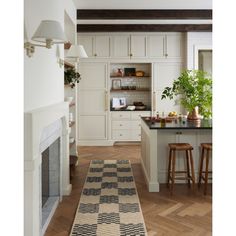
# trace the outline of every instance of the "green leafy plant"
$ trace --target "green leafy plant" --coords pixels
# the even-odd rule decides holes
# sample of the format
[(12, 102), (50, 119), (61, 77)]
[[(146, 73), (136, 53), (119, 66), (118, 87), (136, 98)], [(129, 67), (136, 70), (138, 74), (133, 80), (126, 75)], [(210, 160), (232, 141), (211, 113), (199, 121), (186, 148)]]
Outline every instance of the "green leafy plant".
[(165, 99), (167, 98), (172, 99), (176, 96), (181, 95), (179, 96), (180, 102), (184, 108), (191, 113), (197, 106), (200, 115), (201, 114), (204, 118), (208, 118), (212, 116), (212, 79), (210, 75), (203, 71), (199, 70), (184, 70), (178, 79), (174, 80), (172, 87), (165, 87), (162, 95), (161, 99)]
[(71, 88), (74, 88), (76, 83), (80, 83), (79, 82), (81, 79), (81, 77), (79, 73), (77, 72), (76, 72), (75, 68), (69, 68), (65, 70), (64, 73), (64, 84), (69, 84)]

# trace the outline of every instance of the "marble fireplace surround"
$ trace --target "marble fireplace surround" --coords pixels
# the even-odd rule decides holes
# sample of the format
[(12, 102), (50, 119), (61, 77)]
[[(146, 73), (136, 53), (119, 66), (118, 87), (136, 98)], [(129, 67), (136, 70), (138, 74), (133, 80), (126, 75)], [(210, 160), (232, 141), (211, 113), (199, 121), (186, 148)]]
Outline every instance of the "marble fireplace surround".
[(69, 195), (71, 191), (71, 186), (69, 176), (69, 125), (68, 120), (69, 110), (69, 106), (68, 102), (63, 102), (26, 112), (24, 116), (24, 236), (39, 236), (43, 235), (42, 226), (42, 222), (41, 187), (41, 173), (42, 151), (46, 148), (59, 137), (60, 139), (60, 158), (61, 172), (60, 197), (63, 195)]

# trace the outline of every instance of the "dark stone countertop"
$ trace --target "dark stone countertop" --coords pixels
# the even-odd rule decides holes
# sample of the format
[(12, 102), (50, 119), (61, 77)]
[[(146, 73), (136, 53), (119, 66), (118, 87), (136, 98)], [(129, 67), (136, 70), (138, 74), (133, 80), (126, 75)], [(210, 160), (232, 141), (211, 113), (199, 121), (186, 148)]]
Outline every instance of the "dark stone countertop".
[(138, 111), (136, 112), (140, 111), (138, 112), (146, 111), (150, 111), (151, 113), (151, 108), (147, 108), (142, 110), (137, 109), (139, 110), (128, 110), (125, 108), (120, 109), (116, 109), (110, 108), (110, 111), (113, 111), (111, 112), (116, 111), (114, 112), (119, 111), (119, 112), (124, 111)]
[(149, 128), (150, 129), (156, 129), (161, 130), (166, 129), (164, 130), (177, 129), (212, 129), (212, 121), (211, 119), (207, 120), (204, 120), (202, 119), (197, 122), (198, 121), (180, 121), (177, 119), (168, 119), (168, 121), (163, 124), (163, 123), (159, 121), (160, 120), (154, 122), (154, 121), (151, 120), (151, 117), (141, 117), (141, 118), (146, 124)]

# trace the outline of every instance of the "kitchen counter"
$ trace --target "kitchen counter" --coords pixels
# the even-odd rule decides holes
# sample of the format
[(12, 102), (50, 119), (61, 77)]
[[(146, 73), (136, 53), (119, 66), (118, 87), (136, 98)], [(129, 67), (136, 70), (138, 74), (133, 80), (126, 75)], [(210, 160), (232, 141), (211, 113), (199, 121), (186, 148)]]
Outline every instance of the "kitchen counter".
[(113, 111), (111, 112), (116, 111), (120, 112), (123, 111), (135, 111), (139, 112), (146, 111), (151, 111), (151, 108), (149, 107), (150, 108), (146, 107), (148, 108), (142, 110), (136, 109), (138, 110), (134, 109), (136, 110), (129, 110), (125, 108), (120, 109), (116, 109), (110, 108), (110, 111)]
[(158, 119), (158, 122), (151, 120), (151, 118), (149, 117), (143, 117), (141, 118), (149, 128), (150, 129), (190, 129), (212, 129), (212, 120), (204, 120), (202, 119), (198, 121), (179, 121), (178, 119), (174, 119), (166, 118), (169, 120), (163, 124)]
[[(146, 182), (149, 192), (160, 192), (160, 183), (167, 183), (167, 174), (168, 158), (169, 152), (168, 143), (190, 143), (193, 147), (194, 168), (195, 172), (195, 179), (198, 179), (198, 174), (201, 150), (200, 149), (200, 143), (205, 142), (212, 142), (212, 120), (200, 120), (200, 122), (193, 122), (185, 121), (185, 122), (172, 119), (164, 124), (160, 122), (154, 122), (146, 117), (141, 117), (141, 163), (145, 178)], [(185, 158), (184, 157), (185, 152), (179, 152), (178, 157), (176, 163), (176, 170), (179, 171), (184, 169), (186, 163), (184, 162)], [(186, 182), (180, 181), (175, 181), (178, 183), (184, 183)], [(211, 162), (209, 168), (211, 170)]]

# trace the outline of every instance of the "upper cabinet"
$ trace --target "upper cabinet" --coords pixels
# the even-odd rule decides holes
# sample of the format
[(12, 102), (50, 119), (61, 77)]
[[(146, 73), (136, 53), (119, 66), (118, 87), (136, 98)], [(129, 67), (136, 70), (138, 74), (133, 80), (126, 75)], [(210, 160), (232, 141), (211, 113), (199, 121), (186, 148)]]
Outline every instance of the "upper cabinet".
[(99, 35), (93, 36), (95, 35), (79, 35), (78, 38), (78, 44), (79, 44), (83, 45), (87, 54), (89, 58), (109, 58), (110, 56), (110, 36)]
[(147, 56), (147, 37), (143, 35), (131, 35), (130, 45), (130, 56), (134, 58), (146, 58)]
[(165, 34), (161, 33), (159, 34), (149, 35), (148, 38), (148, 56), (151, 58), (181, 58), (183, 55), (183, 51), (184, 39), (182, 34), (180, 33), (167, 33)]
[(117, 36), (112, 36), (112, 57), (121, 58), (129, 58), (130, 56), (130, 35), (115, 35)]
[(142, 34), (138, 33), (128, 34), (124, 33), (116, 34), (109, 33), (99, 34), (78, 34), (78, 43), (83, 45), (87, 53), (89, 58), (99, 58), (130, 59), (128, 60), (137, 59), (179, 59), (183, 58), (184, 40), (183, 33), (174, 33), (144, 33)]
[(146, 58), (147, 56), (147, 43), (146, 36), (142, 35), (116, 35), (112, 36), (112, 57), (115, 58), (131, 58), (129, 59), (136, 58)]

